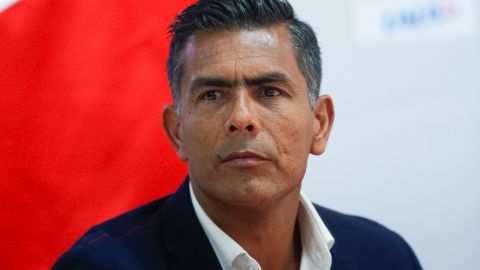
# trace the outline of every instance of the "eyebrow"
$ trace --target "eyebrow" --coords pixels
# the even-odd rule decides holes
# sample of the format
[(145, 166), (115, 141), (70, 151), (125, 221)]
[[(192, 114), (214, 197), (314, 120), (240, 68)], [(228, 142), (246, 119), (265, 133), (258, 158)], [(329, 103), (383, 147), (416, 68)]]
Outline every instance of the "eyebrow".
[(291, 80), (289, 78), (286, 74), (279, 72), (270, 72), (272, 73), (267, 73), (256, 76), (250, 78), (246, 78), (242, 80), (230, 80), (223, 77), (207, 76), (202, 76), (195, 78), (193, 82), (190, 90), (198, 89), (204, 87), (228, 87), (232, 88), (243, 83), (249, 86), (255, 85), (259, 85), (271, 83), (292, 84)]
[(289, 78), (286, 74), (278, 72), (271, 72), (273, 73), (269, 73), (263, 74), (259, 76), (254, 77), (245, 79), (245, 83), (248, 85), (257, 85), (270, 83), (274, 83), (291, 84), (291, 82)]

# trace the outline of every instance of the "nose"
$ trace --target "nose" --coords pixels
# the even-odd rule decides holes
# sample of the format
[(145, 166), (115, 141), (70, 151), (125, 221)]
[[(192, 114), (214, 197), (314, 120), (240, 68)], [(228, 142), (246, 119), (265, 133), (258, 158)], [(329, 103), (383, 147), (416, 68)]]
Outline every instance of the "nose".
[(254, 100), (245, 93), (240, 93), (238, 97), (232, 102), (230, 115), (225, 124), (225, 131), (228, 136), (236, 136), (241, 135), (249, 137), (253, 137), (257, 135), (259, 131), (259, 125), (255, 111), (254, 105)]

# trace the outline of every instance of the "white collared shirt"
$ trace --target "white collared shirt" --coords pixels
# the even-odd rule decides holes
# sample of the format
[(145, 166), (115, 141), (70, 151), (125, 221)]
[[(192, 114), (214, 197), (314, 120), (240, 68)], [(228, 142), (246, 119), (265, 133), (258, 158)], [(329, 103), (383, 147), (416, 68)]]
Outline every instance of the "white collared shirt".
[[(298, 215), (298, 221), (301, 238), (302, 250), (300, 270), (330, 270), (332, 260), (330, 250), (334, 243), (334, 239), (321, 219), (313, 205), (302, 191), (300, 194), (300, 205)], [(234, 240), (219, 228), (208, 216), (198, 202), (192, 188), (191, 182), (190, 185), (190, 194), (194, 209), (202, 227), (206, 234), (214, 250), (223, 270), (262, 270), (257, 261), (253, 258)]]

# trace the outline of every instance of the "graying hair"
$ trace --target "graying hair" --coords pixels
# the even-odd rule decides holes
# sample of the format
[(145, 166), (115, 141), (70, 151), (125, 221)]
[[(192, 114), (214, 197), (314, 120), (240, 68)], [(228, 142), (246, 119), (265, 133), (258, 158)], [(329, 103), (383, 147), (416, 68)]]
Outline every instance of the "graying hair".
[(168, 80), (177, 111), (181, 105), (181, 99), (180, 80), (184, 69), (183, 50), (191, 37), (200, 32), (209, 32), (233, 29), (241, 29), (254, 30), (280, 24), (286, 25), (288, 29), (292, 43), (296, 51), (297, 62), (306, 80), (309, 91), (310, 104), (312, 109), (320, 93), (320, 87), (322, 72), (320, 49), (313, 29), (306, 23), (297, 19), (292, 7), (286, 0), (199, 0), (177, 15), (170, 27), (169, 32), (172, 37), (167, 65)]

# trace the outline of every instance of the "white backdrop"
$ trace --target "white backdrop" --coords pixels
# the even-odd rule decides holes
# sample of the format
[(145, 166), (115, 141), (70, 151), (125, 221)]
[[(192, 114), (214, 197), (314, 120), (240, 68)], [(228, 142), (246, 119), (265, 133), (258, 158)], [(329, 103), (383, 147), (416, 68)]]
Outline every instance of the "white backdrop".
[(408, 20), (399, 16), (400, 23), (405, 23), (401, 39), (394, 34), (370, 33), (375, 26), (361, 21), (365, 13), (373, 18), (377, 15), (379, 6), (386, 3), (403, 7), (391, 10), (408, 10), (421, 11), (420, 1), (394, 0), (353, 0), (333, 1), (290, 0), (300, 18), (310, 23), (317, 33), (323, 54), (324, 72), (322, 91), (332, 96), (336, 106), (336, 120), (327, 151), (323, 156), (310, 158), (303, 188), (313, 201), (342, 212), (364, 216), (375, 220), (398, 232), (411, 244), (425, 269), (446, 270), (456, 269), (469, 270), (480, 269), (478, 258), (480, 254), (480, 37), (480, 4), (475, 6), (476, 0), (429, 1), (430, 3), (448, 6), (443, 17), (433, 11), (431, 21), (425, 19), (409, 29)]

